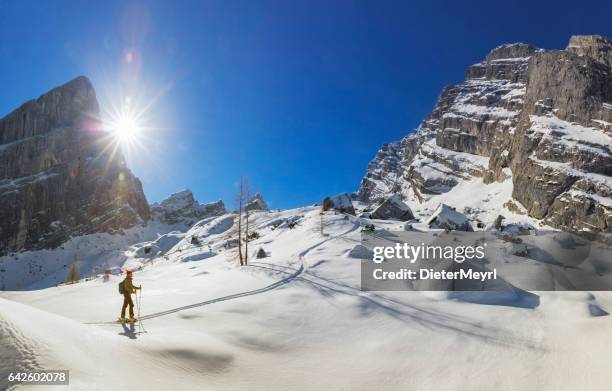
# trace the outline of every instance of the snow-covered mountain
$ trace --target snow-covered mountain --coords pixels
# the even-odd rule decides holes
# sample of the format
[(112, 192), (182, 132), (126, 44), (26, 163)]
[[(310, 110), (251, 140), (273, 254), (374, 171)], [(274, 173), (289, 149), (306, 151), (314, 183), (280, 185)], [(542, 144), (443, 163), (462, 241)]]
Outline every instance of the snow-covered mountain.
[[(414, 131), (400, 141), (384, 145), (368, 167), (357, 194), (358, 199), (372, 203), (379, 202), (393, 194), (397, 194), (414, 209), (424, 211), (418, 215), (425, 217), (439, 204), (444, 202), (456, 207), (488, 211), (487, 217), (477, 212), (475, 218), (489, 225), (498, 213), (522, 219), (526, 215), (548, 225), (566, 230), (612, 232), (612, 41), (600, 36), (574, 36), (565, 50), (553, 51), (543, 50), (521, 43), (500, 46), (492, 50), (483, 61), (468, 67), (465, 82), (444, 89), (433, 110)], [(466, 189), (480, 189), (477, 194)]]
[(98, 232), (81, 235), (75, 235), (54, 248), (22, 251), (0, 256), (0, 290), (40, 289), (61, 284), (65, 281), (67, 272), (75, 261), (79, 266), (79, 275), (84, 278), (111, 271), (120, 273), (125, 263), (136, 252), (143, 257), (152, 258), (165, 253), (183, 238), (184, 233), (200, 221), (224, 215), (227, 221), (234, 221), (227, 212), (222, 201), (202, 204), (195, 200), (190, 190), (183, 190), (171, 195), (159, 203), (155, 203), (150, 206), (151, 218), (145, 223), (118, 231)]

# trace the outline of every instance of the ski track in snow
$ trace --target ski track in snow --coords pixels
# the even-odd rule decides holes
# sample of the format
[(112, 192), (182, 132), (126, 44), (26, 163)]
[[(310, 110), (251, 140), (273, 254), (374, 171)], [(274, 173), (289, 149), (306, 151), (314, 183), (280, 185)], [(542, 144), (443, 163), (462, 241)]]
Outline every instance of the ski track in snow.
[[(275, 289), (292, 281), (303, 272), (303, 266), (302, 266), (288, 277), (262, 288), (254, 290), (242, 292), (196, 303), (184, 306), (178, 307), (168, 310), (150, 314), (140, 317), (140, 320), (146, 320), (163, 316), (178, 312), (224, 301), (259, 294)], [(116, 321), (101, 322), (85, 322), (85, 324), (98, 325), (112, 324), (115, 325), (120, 323)]]
[[(527, 339), (506, 333), (503, 330), (484, 326), (480, 323), (471, 321), (466, 318), (431, 310), (403, 302), (391, 299), (375, 293), (362, 291), (358, 288), (321, 277), (309, 272), (303, 273), (322, 281), (314, 281), (303, 276), (297, 277), (296, 270), (291, 267), (261, 262), (252, 262), (251, 265), (276, 272), (293, 276), (298, 281), (339, 294), (357, 297), (378, 308), (392, 317), (399, 319), (407, 318), (427, 327), (436, 327), (459, 333), (469, 337), (477, 338), (486, 342), (504, 345), (508, 347), (520, 346), (538, 349), (536, 344)], [(273, 267), (283, 268), (278, 269)]]
[[(140, 320), (146, 320), (163, 316), (182, 311), (220, 302), (263, 293), (275, 289), (292, 281), (298, 277), (304, 270), (304, 265), (302, 264), (299, 269), (291, 269), (294, 271), (289, 276), (272, 284), (262, 288), (234, 294), (200, 302), (163, 311), (146, 315), (140, 317)], [(359, 229), (361, 225), (357, 222), (353, 222), (353, 227), (345, 232), (335, 236), (330, 237), (306, 249), (299, 254), (299, 258), (302, 259), (312, 250), (331, 240), (343, 237)], [(85, 322), (85, 324), (98, 325), (115, 325), (120, 323), (116, 321), (100, 321), (98, 322)], [(180, 260), (189, 256), (194, 253), (201, 252), (201, 249), (196, 249), (187, 250), (187, 255), (181, 251), (181, 255), (177, 258)], [(174, 251), (165, 255), (172, 255), (179, 251)], [(254, 266), (252, 261), (247, 267)]]

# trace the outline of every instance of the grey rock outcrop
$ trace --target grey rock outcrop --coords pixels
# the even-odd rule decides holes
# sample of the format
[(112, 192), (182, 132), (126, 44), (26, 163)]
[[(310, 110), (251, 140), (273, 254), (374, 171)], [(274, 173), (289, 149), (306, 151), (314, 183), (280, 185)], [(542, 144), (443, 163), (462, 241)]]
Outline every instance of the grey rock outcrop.
[(483, 61), (468, 68), (465, 81), (459, 85), (447, 87), (443, 90), (433, 110), (415, 131), (400, 141), (384, 145), (369, 166), (357, 192), (359, 200), (372, 203), (379, 202), (395, 192), (405, 199), (426, 200), (449, 191), (460, 182), (475, 177), (482, 177), (485, 184), (512, 178), (513, 188), (512, 197), (525, 208), (528, 214), (553, 226), (568, 230), (583, 230), (612, 232), (612, 70), (612, 41), (602, 36), (573, 36), (565, 50), (545, 51), (526, 44), (502, 45), (492, 50)]
[(262, 248), (260, 247), (255, 253), (254, 255), (256, 259), (261, 259), (265, 258), (269, 256), (266, 251)]
[(431, 228), (438, 229), (465, 231), (472, 232), (473, 229), (466, 216), (452, 208), (452, 207), (445, 204), (440, 204), (436, 210), (427, 221), (427, 225)]
[(431, 137), (427, 131), (423, 130), (414, 133), (397, 142), (384, 144), (378, 152), (375, 158), (368, 165), (365, 177), (362, 179), (357, 196), (359, 200), (375, 202), (383, 200), (389, 194), (401, 192), (402, 188), (409, 182), (405, 176), (409, 169), (409, 164), (414, 158), (424, 140)]
[(370, 215), (370, 219), (393, 220), (406, 221), (414, 219), (414, 216), (410, 208), (401, 200), (399, 196), (395, 194), (389, 197), (376, 208)]
[(169, 196), (160, 203), (155, 203), (151, 205), (151, 212), (152, 218), (166, 224), (184, 224), (189, 226), (202, 219), (207, 217), (218, 216), (226, 213), (226, 209), (222, 200), (206, 204), (201, 204), (195, 199), (191, 190), (186, 189)]
[(531, 45), (520, 43), (502, 45), (495, 48), (488, 54), (483, 62), (470, 66), (467, 72), (467, 79), (477, 79), (481, 78), (489, 80), (508, 80), (512, 82), (524, 82), (527, 65), (527, 61), (537, 50)]
[(0, 120), (0, 254), (22, 250), (57, 247), (71, 236), (99, 232), (111, 232), (146, 222), (149, 218), (149, 207), (143, 192), (141, 183), (128, 168), (120, 150), (112, 147), (113, 140), (103, 131), (99, 115), (99, 107), (93, 87), (86, 77), (79, 77), (26, 103)]
[(606, 64), (608, 67), (612, 67), (612, 50), (610, 46), (610, 41), (608, 38), (598, 35), (584, 35), (582, 36), (572, 36), (566, 49), (566, 51), (574, 53), (580, 56), (585, 56), (593, 59), (598, 62)]
[(335, 210), (344, 213), (355, 215), (355, 210), (350, 197), (347, 193), (341, 193), (332, 197), (326, 197), (322, 203), (321, 210), (324, 211)]
[(263, 197), (260, 193), (256, 193), (249, 201), (245, 206), (245, 210), (248, 211), (263, 211), (268, 210), (268, 207)]

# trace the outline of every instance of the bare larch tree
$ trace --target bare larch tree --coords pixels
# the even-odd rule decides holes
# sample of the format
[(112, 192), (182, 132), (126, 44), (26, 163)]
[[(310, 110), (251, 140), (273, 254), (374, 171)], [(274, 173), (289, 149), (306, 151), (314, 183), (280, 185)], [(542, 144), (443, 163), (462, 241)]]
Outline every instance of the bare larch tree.
[[(236, 196), (236, 202), (238, 206), (238, 255), (241, 267), (242, 266), (246, 265), (248, 261), (248, 241), (249, 219), (248, 220), (249, 211), (245, 208), (251, 196), (250, 183), (247, 177), (241, 177), (238, 184), (238, 192)], [(245, 251), (243, 254), (242, 247), (243, 242), (245, 245)], [(245, 218), (245, 223), (243, 226), (243, 218)]]

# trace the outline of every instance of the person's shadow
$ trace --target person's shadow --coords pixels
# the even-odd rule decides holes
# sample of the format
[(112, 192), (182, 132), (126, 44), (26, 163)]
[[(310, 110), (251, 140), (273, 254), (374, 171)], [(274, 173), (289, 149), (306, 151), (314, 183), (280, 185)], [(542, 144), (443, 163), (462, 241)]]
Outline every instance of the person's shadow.
[(124, 333), (119, 333), (119, 335), (123, 335), (131, 339), (135, 339), (137, 338), (137, 334), (135, 330), (135, 324), (136, 323), (133, 322), (129, 323), (129, 329), (126, 323), (120, 323), (123, 328)]

